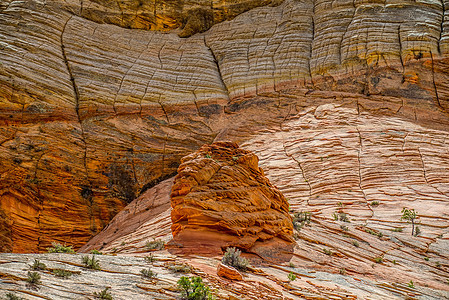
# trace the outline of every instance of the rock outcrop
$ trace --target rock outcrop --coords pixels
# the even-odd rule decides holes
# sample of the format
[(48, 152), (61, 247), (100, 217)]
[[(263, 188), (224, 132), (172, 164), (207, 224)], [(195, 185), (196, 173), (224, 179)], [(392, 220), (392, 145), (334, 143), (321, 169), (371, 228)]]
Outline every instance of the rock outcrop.
[(0, 205), (5, 217), (0, 224), (0, 232), (7, 232), (6, 246), (16, 252), (43, 251), (54, 241), (65, 242), (79, 247), (102, 229), (119, 211), (159, 180), (175, 173), (182, 157), (215, 140), (249, 141), (259, 129), (270, 130), (304, 107), (327, 103), (348, 102), (359, 111), (392, 115), (427, 128), (448, 130), (448, 87), (449, 21), (446, 1), (398, 1), (394, 2), (297, 0), (273, 1), (128, 1), (122, 4), (99, 1), (68, 1), (6, 0), (0, 4)]
[[(293, 229), (288, 202), (279, 190), (269, 182), (258, 165), (258, 157), (251, 152), (239, 148), (237, 144), (226, 142), (218, 142), (210, 145), (204, 145), (196, 152), (183, 158), (173, 185), (171, 196), (172, 213), (171, 211), (173, 241), (170, 244), (171, 248), (179, 248), (183, 253), (210, 254), (216, 255), (228, 247), (235, 247), (267, 257), (276, 256), (274, 249), (281, 249), (293, 243), (292, 235)], [(268, 244), (274, 248), (263, 247)]]

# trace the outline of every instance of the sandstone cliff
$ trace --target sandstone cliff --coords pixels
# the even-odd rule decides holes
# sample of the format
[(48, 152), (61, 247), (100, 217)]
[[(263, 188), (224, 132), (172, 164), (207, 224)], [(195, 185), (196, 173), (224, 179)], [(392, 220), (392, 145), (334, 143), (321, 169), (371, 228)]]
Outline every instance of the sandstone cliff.
[[(385, 117), (404, 121), (407, 126), (423, 128), (419, 137), (433, 145), (433, 129), (447, 134), (449, 109), (447, 80), (448, 34), (447, 1), (397, 1), (393, 2), (297, 0), (273, 1), (214, 1), (207, 3), (200, 1), (155, 1), (129, 2), (123, 7), (101, 1), (77, 2), (8, 0), (0, 3), (0, 156), (0, 189), (3, 238), (1, 243), (14, 251), (43, 251), (55, 240), (80, 246), (103, 228), (116, 213), (159, 180), (174, 173), (182, 157), (215, 140), (249, 141), (261, 130), (272, 131), (292, 116), (305, 113), (307, 108), (326, 103), (345, 105), (370, 118)], [(428, 184), (432, 185), (447, 163), (446, 151), (437, 151), (429, 160), (420, 146)], [(389, 187), (388, 174), (398, 169), (387, 160), (378, 160), (382, 173), (377, 184)], [(310, 184), (299, 184), (308, 194), (298, 194), (303, 199), (313, 199), (314, 184), (307, 169), (303, 169)], [(313, 165), (316, 175), (337, 172), (339, 166), (332, 164)], [(402, 153), (401, 146), (372, 152), (393, 157)], [(415, 164), (403, 164), (404, 172), (417, 173)], [(299, 144), (321, 141), (318, 133)], [(447, 192), (442, 184), (439, 197), (447, 201)], [(405, 182), (398, 185), (413, 190), (414, 184)], [(358, 193), (353, 198), (365, 202), (364, 193)], [(186, 15), (197, 16), (188, 23)], [(348, 177), (357, 180), (357, 172)], [(205, 14), (188, 13), (191, 9)]]

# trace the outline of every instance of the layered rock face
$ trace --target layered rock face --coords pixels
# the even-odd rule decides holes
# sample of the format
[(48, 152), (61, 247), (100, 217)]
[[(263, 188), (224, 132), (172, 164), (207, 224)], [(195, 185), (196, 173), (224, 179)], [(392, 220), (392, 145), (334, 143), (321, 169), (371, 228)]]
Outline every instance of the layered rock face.
[[(358, 111), (392, 115), (422, 126), (447, 130), (448, 92), (447, 64), (448, 54), (448, 1), (399, 1), (395, 2), (343, 1), (212, 1), (213, 20), (201, 12), (210, 4), (199, 1), (142, 2), (142, 10), (134, 8), (140, 4), (131, 1), (118, 5), (99, 1), (77, 2), (11, 0), (0, 3), (0, 174), (0, 209), (5, 213), (0, 230), (5, 233), (4, 244), (14, 251), (45, 251), (52, 241), (68, 242), (78, 247), (103, 228), (114, 215), (158, 180), (175, 173), (182, 157), (195, 151), (202, 145), (220, 139), (242, 142), (250, 139), (258, 129), (270, 130), (301, 108), (328, 102), (351, 103)], [(186, 28), (193, 28), (190, 33), (210, 30), (180, 39), (182, 24), (190, 22), (183, 15), (196, 16)], [(160, 31), (130, 29), (122, 27), (149, 28)], [(232, 9), (242, 4), (244, 9)]]
[(216, 255), (228, 247), (238, 247), (247, 251), (261, 252), (262, 256), (266, 255), (267, 249), (260, 250), (259, 244), (265, 245), (279, 243), (273, 248), (280, 248), (293, 242), (292, 235), (293, 231), (288, 202), (279, 190), (270, 183), (258, 166), (258, 157), (251, 152), (239, 148), (235, 143), (218, 142), (211, 145), (205, 145), (196, 152), (183, 158), (173, 185), (171, 196), (172, 213), (171, 211), (173, 241), (170, 246), (178, 247), (185, 253), (207, 253)]

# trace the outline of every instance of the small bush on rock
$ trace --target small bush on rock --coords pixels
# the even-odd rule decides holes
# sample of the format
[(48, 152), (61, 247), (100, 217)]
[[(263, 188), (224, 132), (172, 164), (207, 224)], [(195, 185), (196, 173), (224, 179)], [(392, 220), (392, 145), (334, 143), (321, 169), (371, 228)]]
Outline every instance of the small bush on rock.
[(160, 250), (164, 248), (165, 242), (159, 239), (155, 240), (153, 238), (153, 241), (148, 241), (146, 244), (146, 248), (149, 250)]
[(222, 263), (226, 265), (231, 266), (237, 269), (242, 270), (246, 270), (249, 264), (248, 260), (244, 258), (240, 257), (241, 253), (242, 252), (234, 247), (230, 247), (229, 249), (228, 247), (222, 259)]
[(28, 283), (33, 284), (40, 284), (41, 275), (37, 272), (32, 272), (28, 271), (27, 275), (27, 279), (26, 279)]
[(46, 269), (46, 265), (43, 263), (42, 263), (37, 259), (35, 259), (33, 265), (31, 267), (32, 270), (37, 270), (35, 271), (44, 270)]
[(181, 292), (182, 299), (187, 300), (210, 300), (214, 299), (214, 298), (209, 289), (202, 281), (202, 277), (194, 277), (190, 279), (183, 276), (177, 281), (179, 291)]
[(147, 268), (149, 269), (142, 269), (141, 271), (141, 275), (146, 278), (152, 279), (156, 277), (157, 275), (156, 273), (151, 270), (151, 268)]
[(93, 254), (91, 258), (90, 258), (87, 256), (82, 256), (82, 262), (85, 267), (90, 269), (99, 270), (101, 269), (100, 266), (99, 262), (95, 257)]
[(54, 247), (47, 248), (48, 253), (75, 253), (75, 252), (72, 248), (72, 246), (61, 245), (60, 243), (53, 242), (52, 245)]
[(113, 298), (111, 294), (107, 291), (110, 289), (109, 287), (105, 288), (105, 289), (98, 293), (99, 292), (94, 292), (94, 294), (95, 298), (100, 299), (112, 300)]

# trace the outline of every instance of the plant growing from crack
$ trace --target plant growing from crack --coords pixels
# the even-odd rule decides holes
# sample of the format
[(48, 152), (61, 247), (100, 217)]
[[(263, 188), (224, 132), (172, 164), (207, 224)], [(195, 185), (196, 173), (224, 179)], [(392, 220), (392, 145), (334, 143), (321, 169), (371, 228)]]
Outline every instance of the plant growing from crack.
[(288, 275), (288, 280), (291, 282), (295, 280), (296, 280), (297, 276), (292, 272), (291, 271)]
[(95, 257), (95, 255), (91, 255), (93, 256), (90, 258), (86, 255), (87, 256), (82, 256), (82, 259), (81, 259), (84, 266), (84, 267), (95, 270), (101, 270), (99, 262)]
[(418, 217), (417, 212), (416, 213), (414, 209), (409, 209), (404, 207), (401, 212), (402, 213), (401, 220), (406, 220), (406, 221), (411, 223), (412, 225), (412, 230), (411, 234), (412, 236), (417, 235), (415, 232), (415, 219), (419, 218)]

